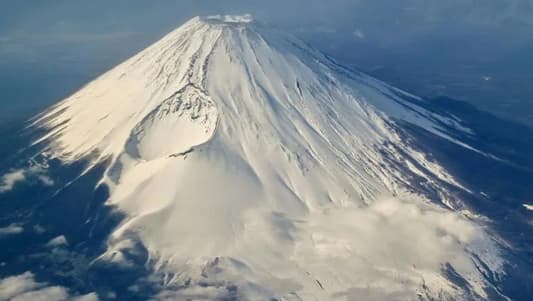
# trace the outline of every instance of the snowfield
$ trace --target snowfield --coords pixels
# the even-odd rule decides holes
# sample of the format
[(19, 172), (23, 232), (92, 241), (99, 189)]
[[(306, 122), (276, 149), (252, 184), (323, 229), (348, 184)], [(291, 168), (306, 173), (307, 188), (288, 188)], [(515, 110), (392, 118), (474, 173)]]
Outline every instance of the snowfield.
[(95, 164), (107, 159), (112, 161), (102, 182), (110, 187), (109, 204), (126, 214), (126, 219), (112, 234), (100, 259), (122, 265), (132, 264), (124, 254), (141, 242), (150, 254), (147, 265), (153, 265), (157, 273), (164, 275), (166, 289), (154, 298), (195, 299), (235, 298), (245, 300), (265, 300), (272, 297), (287, 300), (414, 300), (434, 298), (441, 300), (484, 300), (494, 289), (482, 273), (503, 274), (503, 263), (495, 243), (476, 223), (454, 212), (450, 187), (466, 190), (441, 166), (413, 147), (401, 130), (401, 123), (413, 124), (458, 144), (447, 131), (450, 127), (469, 134), (454, 118), (432, 114), (408, 99), (422, 100), (362, 74), (343, 68), (295, 38), (252, 20), (251, 16), (215, 16), (193, 19), (148, 48), (98, 78), (39, 117), (33, 125), (48, 131), (38, 142), (46, 141), (55, 157), (69, 163), (89, 156)]

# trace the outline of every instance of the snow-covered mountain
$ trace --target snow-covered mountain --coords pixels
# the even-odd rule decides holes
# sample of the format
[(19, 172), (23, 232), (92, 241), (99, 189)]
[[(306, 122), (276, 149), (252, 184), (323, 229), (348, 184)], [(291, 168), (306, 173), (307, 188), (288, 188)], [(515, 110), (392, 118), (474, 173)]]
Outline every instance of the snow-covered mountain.
[[(108, 204), (126, 216), (108, 239), (106, 252), (96, 260), (126, 267), (137, 264), (154, 266), (154, 273), (162, 276), (165, 289), (155, 297), (172, 299), (313, 300), (463, 300), (504, 299), (493, 280), (505, 276), (505, 262), (494, 236), (482, 228), (483, 217), (461, 207), (462, 201), (457, 192), (470, 193), (447, 169), (431, 159), (431, 154), (416, 147), (405, 126), (415, 126), (458, 146), (491, 157), (457, 138), (475, 134), (452, 115), (439, 115), (424, 108), (424, 100), (357, 72), (345, 68), (295, 38), (252, 20), (251, 16), (218, 16), (193, 19), (156, 43), (90, 83), (37, 118), (32, 126), (47, 131), (36, 143), (48, 144), (47, 155), (67, 163), (89, 158), (93, 165), (110, 162), (100, 183), (110, 188)], [(138, 263), (131, 256), (141, 244), (149, 254), (147, 261)]]

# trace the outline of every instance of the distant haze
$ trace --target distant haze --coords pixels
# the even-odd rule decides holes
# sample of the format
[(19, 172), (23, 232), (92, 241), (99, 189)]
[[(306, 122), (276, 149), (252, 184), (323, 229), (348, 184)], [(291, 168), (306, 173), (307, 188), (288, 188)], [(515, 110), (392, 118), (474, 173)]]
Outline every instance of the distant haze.
[(177, 26), (190, 17), (196, 15), (227, 13), (251, 13), (266, 21), (274, 22), (282, 26), (299, 27), (327, 27), (333, 29), (356, 27), (369, 31), (379, 33), (389, 37), (430, 30), (442, 32), (458, 30), (468, 30), (467, 26), (504, 30), (533, 25), (533, 0), (449, 0), (445, 1), (431, 0), (293, 0), (283, 1), (279, 0), (263, 1), (235, 0), (224, 1), (208, 0), (199, 1), (187, 0), (169, 0), (155, 1), (125, 0), (109, 1), (99, 0), (89, 1), (69, 0), (47, 1), (25, 1), (3, 0), (0, 12), (0, 34), (4, 35), (38, 33), (85, 33), (135, 31), (150, 31), (161, 32)]
[(526, 122), (533, 118), (529, 97), (533, 92), (526, 78), (533, 76), (532, 71), (524, 67), (532, 60), (533, 42), (533, 6), (532, 0), (313, 0), (276, 0), (262, 1), (240, 0), (165, 0), (157, 1), (123, 0), (110, 1), (104, 0), (83, 1), (79, 0), (33, 1), (3, 0), (0, 4), (0, 102), (2, 119), (37, 110), (71, 93), (84, 83), (145, 47), (195, 15), (251, 13), (255, 18), (292, 32), (345, 63), (418, 94), (426, 96), (446, 95), (469, 101), (496, 113), (503, 112), (504, 116)]

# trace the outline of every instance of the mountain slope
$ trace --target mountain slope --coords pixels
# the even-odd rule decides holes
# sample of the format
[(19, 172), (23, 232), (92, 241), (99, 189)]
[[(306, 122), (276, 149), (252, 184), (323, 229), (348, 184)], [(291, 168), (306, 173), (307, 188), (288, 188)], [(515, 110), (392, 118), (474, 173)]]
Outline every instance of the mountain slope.
[[(167, 290), (160, 293), (159, 298), (277, 298), (290, 300), (329, 299), (470, 299), (503, 298), (485, 274), (503, 275), (503, 261), (496, 243), (476, 223), (443, 207), (453, 208), (462, 201), (454, 196), (456, 190), (468, 191), (441, 166), (410, 145), (400, 125), (404, 123), (415, 125), (465, 148), (476, 150), (453, 138), (456, 132), (466, 135), (473, 134), (452, 116), (441, 116), (427, 111), (411, 99), (421, 100), (364, 75), (343, 68), (294, 38), (255, 22), (248, 16), (218, 16), (193, 19), (142, 52), (111, 70), (39, 117), (33, 125), (49, 132), (39, 142), (48, 142), (51, 155), (69, 163), (89, 156), (95, 165), (105, 160), (112, 161), (101, 181), (111, 190), (107, 203), (127, 216), (107, 241), (108, 249), (98, 260), (124, 265), (147, 264), (163, 275)], [(135, 252), (139, 241), (150, 255), (147, 262), (134, 262), (127, 255)]]

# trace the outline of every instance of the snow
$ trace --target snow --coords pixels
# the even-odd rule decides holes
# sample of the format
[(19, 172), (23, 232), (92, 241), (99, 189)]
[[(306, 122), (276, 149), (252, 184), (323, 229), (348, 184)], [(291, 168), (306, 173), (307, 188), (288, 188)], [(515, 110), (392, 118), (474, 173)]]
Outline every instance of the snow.
[(500, 273), (502, 264), (497, 247), (481, 228), (459, 215), (435, 205), (426, 196), (413, 193), (412, 176), (426, 178), (428, 187), (447, 200), (453, 198), (441, 182), (466, 190), (442, 167), (411, 147), (399, 134), (398, 120), (414, 124), (457, 144), (440, 124), (447, 124), (467, 133), (454, 119), (435, 115), (406, 100), (407, 94), (362, 74), (346, 70), (293, 37), (255, 22), (248, 16), (219, 16), (193, 19), (148, 48), (104, 74), (39, 117), (33, 125), (46, 129), (49, 133), (36, 142), (47, 141), (52, 154), (68, 163), (90, 156), (95, 164), (109, 157), (112, 161), (102, 181), (112, 189), (108, 203), (128, 216), (108, 240), (108, 250), (100, 259), (129, 265), (120, 254), (136, 245), (130, 239), (137, 236), (150, 253), (150, 261), (158, 272), (166, 275), (168, 290), (161, 292), (161, 298), (217, 298), (229, 291), (220, 288), (221, 281), (237, 285), (241, 297), (328, 299), (367, 295), (380, 300), (399, 296), (413, 298), (418, 294), (459, 297), (465, 294), (442, 275), (442, 266), (448, 263), (469, 282), (477, 295), (483, 297), (488, 284), (471, 259), (473, 253), (490, 263), (494, 273)]

